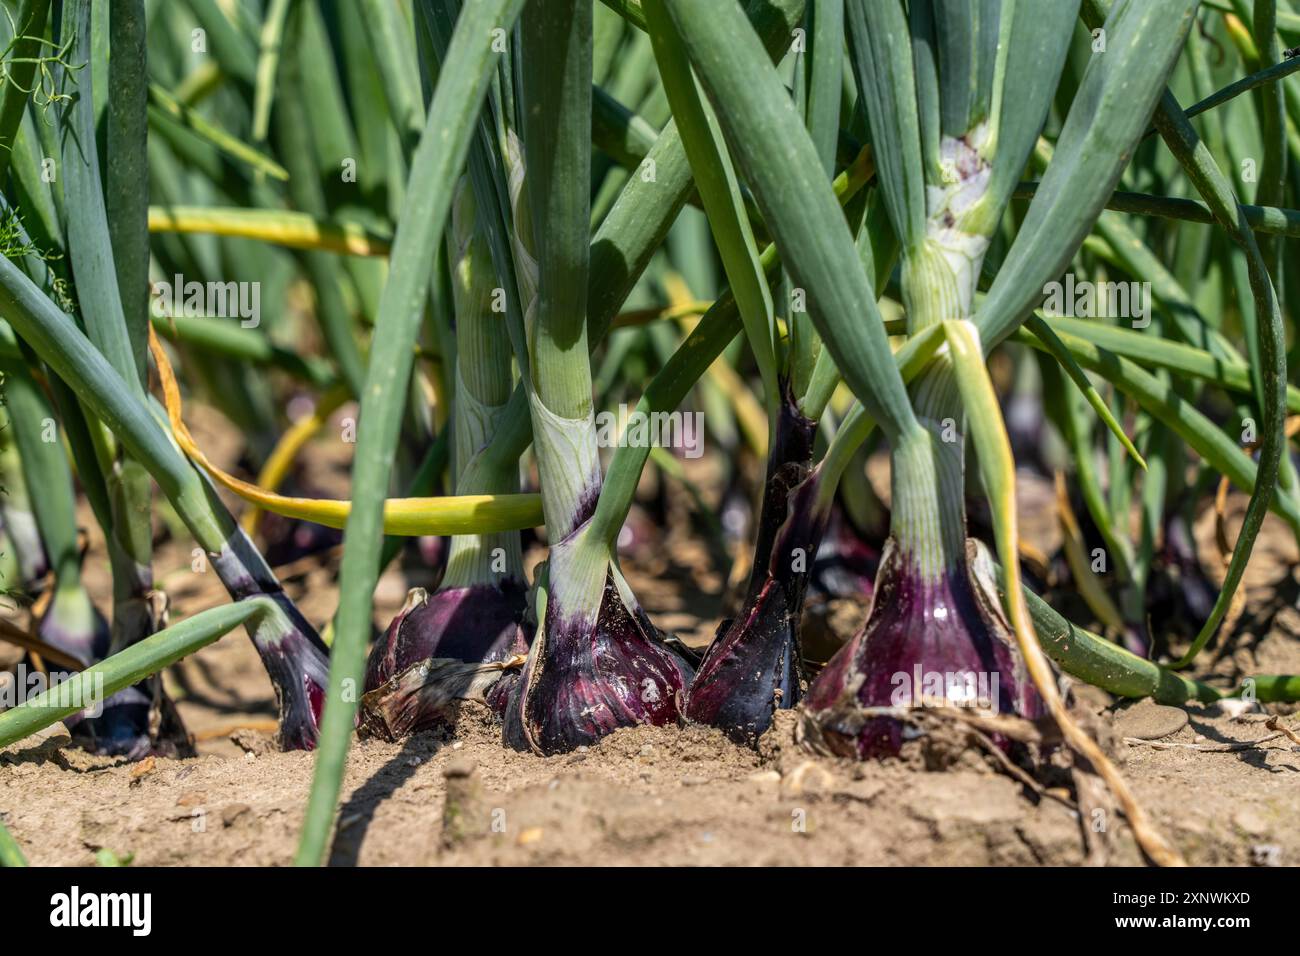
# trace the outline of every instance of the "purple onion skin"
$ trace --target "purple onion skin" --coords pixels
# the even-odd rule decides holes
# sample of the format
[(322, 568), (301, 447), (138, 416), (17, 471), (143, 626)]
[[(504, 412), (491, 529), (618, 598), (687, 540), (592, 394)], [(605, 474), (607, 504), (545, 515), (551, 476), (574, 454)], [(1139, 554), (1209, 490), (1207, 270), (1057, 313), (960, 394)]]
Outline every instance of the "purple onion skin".
[[(258, 529), (262, 540), (261, 552), (270, 567), (277, 567), (327, 550), (340, 544), (343, 539), (343, 531), (301, 519), (264, 511), (260, 516)], [(327, 497), (311, 480), (303, 481), (305, 469), (301, 468), (280, 485), (279, 494), (297, 497)], [(254, 475), (259, 471), (251, 461), (245, 463)]]
[(455, 725), (463, 701), (485, 702), (499, 716), (505, 702), (492, 694), (507, 676), (518, 677), (518, 671), (506, 672), (499, 663), (474, 663), (445, 658), (430, 658), (419, 662), (398, 673), (382, 686), (362, 696), (358, 726), (367, 735), (395, 741), (417, 731)]
[(658, 633), (640, 608), (629, 609), (608, 571), (597, 619), (566, 617), (554, 600), (547, 607), (545, 636), (531, 654), (522, 676), (515, 686), (506, 711), (504, 737), (508, 745), (550, 755), (593, 744), (618, 728), (643, 724), (668, 725), (679, 721), (679, 696), (692, 677), (691, 667), (660, 640)]
[[(72, 736), (82, 748), (98, 754), (123, 757), (133, 761), (153, 755), (175, 758), (195, 757), (193, 744), (172, 702), (155, 683), (160, 678), (156, 676), (112, 695), (104, 701), (99, 717), (83, 717), (70, 726)], [(150, 734), (154, 705), (153, 694), (158, 694), (158, 723), (156, 734)]]
[(747, 601), (755, 599), (764, 588), (775, 547), (790, 514), (789, 497), (805, 480), (810, 468), (817, 423), (803, 416), (799, 411), (787, 380), (783, 379), (780, 384), (782, 398), (767, 463), (767, 470), (753, 557), (754, 563), (747, 594)]
[(319, 733), (319, 726), (329, 680), (329, 654), (322, 653), (313, 639), (317, 635), (294, 605), (281, 592), (270, 596), (283, 606), (295, 625), (284, 634), (278, 642), (258, 647), (261, 658), (276, 692), (280, 717), (279, 742), (284, 750), (314, 750)]
[(1195, 634), (1208, 618), (1218, 595), (1218, 588), (1205, 572), (1196, 554), (1193, 536), (1184, 516), (1176, 512), (1165, 523), (1164, 542), (1157, 573), (1153, 574), (1149, 587), (1148, 604), (1151, 619), (1162, 622), (1161, 634), (1179, 630), (1189, 637)]
[(881, 560), (883, 539), (878, 543), (861, 534), (844, 514), (837, 504), (832, 511), (812, 568), (808, 586), (809, 598), (870, 600)]
[(456, 704), (465, 699), (482, 699), (501, 717), (507, 698), (496, 686), (515, 673), (475, 669), (473, 665), (496, 663), (527, 653), (533, 631), (526, 621), (527, 597), (523, 584), (509, 579), (500, 585), (486, 584), (444, 589), (407, 604), (370, 654), (359, 722), (369, 734), (391, 740), (454, 721)]
[(258, 551), (241, 531), (231, 536), (224, 552), (211, 555), (212, 565), (233, 600), (256, 596), (265, 596), (275, 602), (282, 612), (277, 619), (269, 618), (247, 623), (246, 627), (271, 681), (277, 698), (280, 721), (279, 741), (284, 750), (314, 750), (319, 731), (319, 722), (328, 685), (329, 651), (315, 630), (284, 591)]
[(262, 517), (260, 531), (265, 545), (263, 549), (267, 562), (273, 566), (280, 566), (331, 549), (343, 541), (342, 531), (311, 522), (266, 512)]
[(752, 742), (770, 726), (775, 710), (792, 708), (801, 700), (803, 683), (802, 650), (798, 629), (809, 568), (824, 526), (812, 508), (819, 482), (814, 477), (803, 480), (788, 497), (788, 514), (771, 547), (768, 567), (757, 592), (750, 595), (736, 618), (723, 624), (709, 647), (687, 692), (684, 716), (689, 720), (717, 727), (739, 742)]
[(508, 718), (510, 699), (517, 693), (516, 688), (522, 676), (519, 670), (507, 672), (485, 693), (485, 702), (494, 715), (504, 723)]
[(904, 723), (889, 716), (865, 716), (860, 709), (897, 706), (896, 693), (908, 687), (897, 675), (931, 674), (972, 673), (996, 680), (998, 712), (1036, 718), (1043, 708), (1005, 625), (975, 590), (982, 587), (971, 573), (969, 560), (957, 563), (936, 580), (924, 578), (913, 561), (889, 542), (883, 557), (871, 613), (860, 632), (836, 654), (810, 687), (805, 704), (803, 734), (816, 748), (841, 756), (863, 759), (897, 756), (904, 740)]
[(532, 636), (524, 632), (523, 623), (527, 607), (527, 593), (522, 583), (508, 579), (499, 585), (481, 584), (458, 588), (445, 588), (428, 595), (426, 600), (402, 611), (391, 623), (384, 636), (375, 645), (368, 661), (365, 684), (366, 692), (373, 691), (396, 674), (421, 661), (433, 658), (448, 658), (472, 663), (502, 661), (515, 654), (526, 653)]

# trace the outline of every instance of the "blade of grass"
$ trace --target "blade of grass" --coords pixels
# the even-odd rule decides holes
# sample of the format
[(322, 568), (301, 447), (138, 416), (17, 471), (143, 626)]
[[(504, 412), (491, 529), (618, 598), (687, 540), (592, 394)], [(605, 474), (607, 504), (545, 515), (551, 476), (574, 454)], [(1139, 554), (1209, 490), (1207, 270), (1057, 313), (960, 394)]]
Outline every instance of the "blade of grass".
[(18, 449), (26, 487), (40, 490), (30, 498), (47, 556), (59, 587), (75, 587), (79, 585), (81, 560), (75, 511), (76, 503), (72, 476), (62, 444), (45, 440), (43, 434), (52, 422), (52, 412), (23, 356), (19, 361), (0, 359), (0, 370), (4, 376), (4, 396), (13, 440)]
[[(1260, 130), (1263, 152), (1254, 199), (1260, 206), (1279, 206), (1283, 200), (1287, 176), (1287, 144), (1284, 132), (1285, 122), (1285, 108), (1282, 83), (1257, 88), (1254, 96), (1260, 119)], [(1279, 66), (1280, 52), (1276, 31), (1277, 0), (1253, 0), (1252, 35), (1260, 57), (1257, 67)], [(1281, 260), (1279, 242), (1272, 236), (1262, 236), (1257, 241), (1264, 261), (1273, 276), (1280, 281)], [(1267, 400), (1261, 395), (1261, 402)]]
[[(61, 117), (62, 164), (66, 206), (68, 244), (82, 319), (91, 340), (120, 376), (130, 383), (133, 397), (143, 398), (145, 351), (137, 351), (125, 318), (115, 266), (113, 237), (109, 228), (99, 165), (91, 90), (91, 71), (85, 69), (76, 75), (77, 86)], [(91, 6), (88, 0), (71, 0), (65, 10), (64, 30), (74, 30), (72, 55), (80, 62), (89, 62)]]
[(424, 103), (414, 56), (413, 40), (404, 18), (403, 7), (385, 0), (361, 0), (363, 11), (362, 20), (375, 63), (378, 67), (389, 112), (407, 155), (414, 149), (422, 130)]
[[(667, 123), (652, 149), (628, 183), (591, 240), (588, 300), (589, 341), (596, 343), (603, 339), (615, 314), (621, 308), (689, 196), (693, 186), (689, 164), (675, 123)], [(792, 32), (801, 20), (807, 0), (751, 0), (747, 7), (748, 23), (744, 28), (757, 34), (768, 57), (777, 58), (788, 49)], [(636, 4), (639, 24), (645, 23)]]
[(640, 0), (601, 0), (604, 5), (617, 13), (630, 24), (643, 31), (647, 29), (645, 16)]
[(806, 59), (808, 74), (806, 115), (810, 137), (822, 161), (824, 171), (828, 179), (833, 179), (840, 120), (844, 65), (845, 25), (844, 0), (814, 0), (809, 9), (812, 42), (811, 53)]
[[(1135, 698), (1151, 697), (1158, 703), (1177, 705), (1191, 701), (1212, 702), (1225, 696), (1213, 688), (1170, 671), (1068, 621), (1029, 589), (1022, 586), (1022, 592), (1039, 642), (1044, 652), (1066, 672), (1120, 697)], [(1007, 602), (1005, 569), (998, 565), (997, 570), (1000, 597)]]
[(157, 332), (172, 341), (189, 344), (204, 352), (213, 352), (229, 358), (259, 366), (268, 366), (277, 368), (318, 389), (329, 387), (336, 381), (332, 371), (325, 362), (312, 356), (303, 356), (296, 352), (273, 343), (269, 337), (253, 329), (244, 329), (230, 323), (209, 318), (181, 316), (153, 317), (152, 325)]
[(1130, 577), (1133, 558), (1133, 548), (1130, 539), (1112, 522), (1098, 474), (1093, 439), (1093, 420), (1082, 411), (1066, 386), (1061, 365), (1051, 355), (1040, 352), (1040, 368), (1045, 409), (1069, 448), (1076, 482), (1088, 512), (1114, 562), (1116, 575), (1122, 580)]
[[(148, 238), (145, 225), (148, 187), (144, 151), (144, 64), (123, 62), (110, 77), (114, 102), (107, 118), (109, 145), (123, 150), (121, 165), (109, 183), (116, 221), (109, 221), (97, 146), (93, 64), (75, 75), (76, 91), (61, 119), (67, 234), (79, 309), (88, 334), (121, 379), (129, 383), (132, 399), (143, 401), (147, 379), (146, 361)], [(140, 460), (120, 455), (111, 464), (100, 463), (110, 498), (111, 527), (104, 527), (113, 579), (112, 647), (116, 650), (136, 642), (153, 628), (153, 616), (143, 609), (153, 585), (151, 508), (152, 488), (149, 474)], [(66, 6), (62, 30), (71, 27), (73, 56), (86, 63), (97, 53), (101, 62), (108, 52), (92, 51), (92, 5), (84, 0), (74, 0)], [(139, 54), (143, 41), (143, 10), (129, 2), (113, 8), (111, 34), (122, 43), (123, 60)], [(134, 172), (129, 182), (117, 177)]]
[[(282, 84), (287, 103), (276, 115), (276, 139), (292, 175), (287, 190), (296, 209), (317, 218), (325, 218), (330, 212), (323, 184), (337, 167), (336, 151), (351, 148), (352, 133), (341, 120), (335, 124), (333, 142), (324, 142), (307, 117), (305, 105), (317, 97), (322, 86), (335, 87), (333, 74), (318, 78), (313, 74), (323, 72), (305, 47), (315, 24), (307, 15), (309, 11), (304, 5), (290, 21), (291, 48), (284, 56)], [(330, 353), (354, 396), (359, 396), (365, 378), (365, 365), (357, 339), (355, 322), (344, 298), (338, 261), (331, 254), (306, 249), (296, 254), (312, 285), (316, 300), (315, 317)]]
[(256, 81), (257, 52), (254, 42), (242, 33), (226, 16), (217, 0), (187, 0), (188, 5), (205, 32), (213, 53), (220, 63), (221, 69), (250, 88)]
[(621, 165), (634, 171), (653, 147), (658, 133), (650, 123), (620, 102), (601, 86), (593, 86), (593, 144)]
[[(1300, 71), (1300, 58), (1290, 58), (1261, 69), (1229, 84), (1190, 106), (1184, 112), (1188, 119), (1218, 107), (1245, 93), (1271, 83), (1279, 83), (1286, 77), (1295, 72)], [(1156, 129), (1152, 126), (1147, 132), (1146, 136), (1155, 135)]]
[[(1043, 320), (1049, 327), (1085, 340), (1146, 367), (1164, 369), (1181, 375), (1195, 377), (1228, 391), (1250, 394), (1253, 387), (1246, 363), (1230, 363), (1217, 358), (1207, 351), (1134, 330), (1066, 317), (1051, 317)], [(1286, 407), (1292, 413), (1300, 413), (1300, 388), (1288, 385)]]
[(1002, 5), (1002, 15), (1011, 17), (1009, 35), (1003, 42), (1007, 47), (1002, 76), (994, 80), (1002, 83), (1001, 95), (994, 100), (992, 121), (996, 124), (995, 158), (988, 191), (988, 207), (1001, 215), (1011, 189), (1020, 175), (1048, 114), (1067, 55), (1080, 0), (1044, 4), (1019, 2)]

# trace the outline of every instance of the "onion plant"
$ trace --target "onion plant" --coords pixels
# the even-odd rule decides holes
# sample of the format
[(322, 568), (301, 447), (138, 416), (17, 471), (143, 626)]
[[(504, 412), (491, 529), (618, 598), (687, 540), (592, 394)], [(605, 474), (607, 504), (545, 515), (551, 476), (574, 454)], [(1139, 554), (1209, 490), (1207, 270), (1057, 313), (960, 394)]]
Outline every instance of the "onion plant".
[[(1237, 688), (1178, 672), (1236, 625), (1243, 573), (1268, 510), (1300, 540), (1300, 479), (1289, 461), (1285, 421), (1300, 405), (1287, 373), (1285, 289), (1298, 281), (1285, 239), (1300, 234), (1291, 194), (1300, 150), (1300, 103), (1276, 35), (1291, 15), (1270, 0), (979, 0), (415, 0), (410, 4), (272, 0), (240, 15), (213, 1), (10, 0), (0, 83), (0, 353), (7, 401), (0, 460), (7, 586), (39, 597), (24, 645), (84, 665), (66, 689), (113, 694), (93, 722), (75, 699), (42, 698), (0, 715), (0, 746), (66, 718), (86, 746), (129, 755), (189, 748), (157, 673), (240, 624), (250, 633), (278, 696), (282, 745), (318, 749), (298, 862), (325, 860), (352, 733), (399, 738), (485, 705), (500, 722), (503, 745), (547, 755), (587, 746), (624, 727), (702, 722), (751, 745), (783, 709), (798, 708), (796, 740), (812, 751), (857, 759), (892, 757), (974, 707), (996, 746), (1029, 766), (1029, 722), (1055, 722), (1069, 751), (1106, 780), (1152, 861), (1179, 862), (1061, 694), (1058, 670), (1125, 698), (1295, 700), (1296, 677), (1257, 674)], [(690, 647), (656, 627), (621, 566), (619, 543), (647, 474), (685, 486), (709, 538), (723, 539), (720, 497), (671, 452), (629, 430), (604, 450), (597, 416), (629, 396), (641, 418), (703, 407), (729, 501), (754, 495), (757, 515), (734, 570), (733, 613), (706, 647)], [(265, 539), (265, 513), (344, 532), (330, 647), (283, 592), (269, 559), (298, 553)], [(154, 582), (155, 511), (223, 582), (233, 601), (167, 627), (165, 598)], [(349, 400), (357, 401), (350, 496), (322, 500), (295, 464), (307, 441)], [(450, 535), (445, 559), (372, 643), (376, 581), (415, 535)], [(253, 284), (263, 305), (253, 322), (156, 306), (150, 282), (180, 280)], [(1063, 560), (1028, 553), (1017, 526), (1017, 465), (1041, 469), (1056, 486)], [(1190, 531), (1220, 478), (1250, 496), (1238, 538), (1220, 543), (1225, 579), (1216, 587)], [(871, 595), (861, 628), (838, 648), (806, 641), (801, 617), (808, 588)], [(113, 583), (110, 626), (82, 582), (78, 494), (101, 530)], [(239, 464), (211, 460), (185, 422), (193, 401), (213, 404), (246, 439)], [(1060, 305), (1078, 287), (1136, 290), (1127, 314), (1082, 315)], [(1061, 589), (1067, 576), (1093, 620), (1071, 622), (1024, 582)], [(874, 496), (864, 466), (873, 448), (889, 461), (888, 508)], [(528, 581), (521, 531), (543, 528), (547, 557)], [(242, 529), (215, 492), (217, 484), (249, 502)], [(1207, 36), (1238, 53), (1221, 62), (1206, 56)], [(291, 425), (284, 409), (295, 398), (315, 409)], [(0, 828), (0, 863), (22, 855)]]

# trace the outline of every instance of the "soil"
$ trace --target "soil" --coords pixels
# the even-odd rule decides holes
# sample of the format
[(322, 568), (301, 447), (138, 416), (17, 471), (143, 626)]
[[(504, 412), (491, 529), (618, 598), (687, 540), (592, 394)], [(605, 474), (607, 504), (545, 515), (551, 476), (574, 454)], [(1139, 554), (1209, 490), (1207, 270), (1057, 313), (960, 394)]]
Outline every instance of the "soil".
[[(976, 754), (939, 773), (900, 760), (865, 764), (811, 757), (796, 748), (788, 712), (752, 750), (706, 728), (632, 728), (573, 754), (544, 758), (503, 749), (498, 730), (480, 709), (468, 704), (453, 731), (421, 733), (397, 744), (359, 740), (351, 751), (330, 862), (345, 865), (431, 864), (1054, 865), (1083, 863), (1088, 855), (1079, 818), (1066, 802), (1032, 792)], [(0, 815), (34, 864), (92, 865), (101, 849), (139, 865), (277, 865), (291, 861), (311, 778), (312, 755), (275, 749), (272, 691), (249, 640), (238, 631), (170, 669), (165, 677), (200, 753), (195, 759), (125, 762), (28, 740), (0, 753)], [(1186, 706), (1186, 716), (1134, 711), (1090, 687), (1079, 694), (1116, 731), (1115, 758), (1156, 825), (1194, 865), (1274, 865), (1300, 862), (1300, 832), (1292, 824), (1300, 796), (1300, 749), (1283, 736), (1246, 750), (1208, 751), (1189, 747), (1259, 740), (1271, 734), (1262, 710), (1233, 715), (1215, 706)], [(1300, 673), (1300, 583), (1292, 537), (1270, 518), (1248, 573), (1246, 608), (1228, 644), (1207, 654), (1200, 675), (1225, 686), (1250, 673)], [(654, 620), (697, 644), (706, 644), (720, 616), (727, 574), (712, 569), (703, 547), (670, 531), (668, 540), (627, 561), (630, 581)], [(214, 575), (191, 571), (188, 541), (164, 540), (157, 552), (158, 581), (171, 597), (172, 621), (227, 599)], [(336, 606), (337, 551), (280, 569), (288, 591), (311, 621), (323, 626)], [(1054, 549), (1050, 483), (1025, 475), (1021, 494), (1028, 537), (1048, 554)], [(347, 470), (330, 441), (320, 441), (306, 451), (316, 493), (343, 494)], [(237, 455), (236, 440), (198, 407), (188, 412), (193, 429), (214, 459), (230, 462)], [(386, 624), (419, 574), (394, 568), (385, 574), (376, 596), (376, 625)], [(1109, 820), (1112, 865), (1143, 862), (1125, 823)], [(101, 542), (92, 538), (86, 574), (93, 593), (107, 607), (108, 586)], [(827, 620), (843, 641), (862, 620), (866, 608), (837, 607)], [(1196, 525), (1205, 554), (1214, 555), (1212, 514)], [(1171, 731), (1151, 742), (1124, 744), (1123, 739)], [(1239, 520), (1242, 501), (1234, 498), (1229, 529)]]

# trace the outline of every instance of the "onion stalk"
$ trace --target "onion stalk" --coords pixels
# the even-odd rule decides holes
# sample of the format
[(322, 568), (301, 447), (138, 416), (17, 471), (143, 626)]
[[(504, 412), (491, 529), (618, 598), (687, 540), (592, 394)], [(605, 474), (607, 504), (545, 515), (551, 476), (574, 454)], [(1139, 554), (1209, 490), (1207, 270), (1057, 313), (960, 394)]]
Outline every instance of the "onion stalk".
[[(518, 531), (453, 536), (446, 571), (438, 588), (432, 595), (419, 587), (411, 591), (404, 608), (370, 652), (360, 721), (370, 732), (392, 739), (446, 720), (449, 702), (488, 696), (503, 710), (508, 688), (493, 690), (496, 681), (506, 673), (500, 665), (527, 653), (532, 627), (525, 622), (527, 590)], [(478, 452), (492, 443), (512, 389), (510, 342), (501, 316), (491, 310), (497, 281), (484, 231), (478, 222), (473, 192), (463, 179), (452, 208), (448, 239), (456, 320), (457, 360), (453, 427), (458, 494), (517, 494), (518, 467), (468, 469)], [(463, 687), (466, 673), (478, 676), (468, 687)]]
[(506, 742), (542, 753), (562, 752), (593, 742), (623, 725), (676, 723), (679, 696), (691, 677), (690, 665), (665, 645), (627, 586), (607, 541), (591, 533), (591, 523), (603, 478), (597, 450), (587, 338), (588, 196), (567, 186), (589, 181), (589, 128), (591, 109), (591, 7), (580, 0), (566, 0), (541, 7), (529, 6), (521, 19), (520, 75), (523, 152), (509, 172), (514, 217), (516, 277), (527, 329), (526, 382), (550, 548), (538, 613), (538, 631), (505, 716)]

